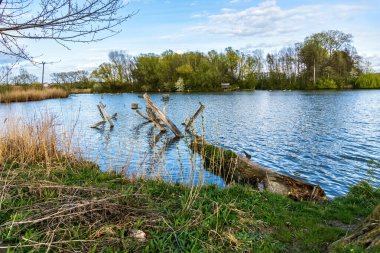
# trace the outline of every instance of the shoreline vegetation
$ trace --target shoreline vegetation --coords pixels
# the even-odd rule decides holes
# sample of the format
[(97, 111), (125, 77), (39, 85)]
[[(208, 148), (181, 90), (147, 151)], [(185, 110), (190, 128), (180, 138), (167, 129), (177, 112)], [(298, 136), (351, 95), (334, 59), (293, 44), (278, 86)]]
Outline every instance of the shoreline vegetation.
[(29, 86), (21, 86), (7, 87), (4, 91), (0, 91), (0, 103), (24, 102), (35, 101), (57, 98), (67, 98), (70, 93), (64, 89), (58, 88), (45, 88), (41, 87), (37, 89), (35, 84), (34, 86), (27, 87)]
[(58, 125), (53, 118), (45, 115), (38, 121), (25, 123), (21, 120), (7, 120), (0, 134), (0, 248), (12, 252), (49, 251), (68, 252), (123, 252), (127, 251), (140, 252), (325, 252), (377, 252), (378, 248), (364, 249), (370, 245), (366, 242), (355, 244), (332, 244), (354, 230), (372, 211), (380, 201), (380, 188), (375, 188), (364, 182), (352, 187), (347, 195), (333, 199), (326, 203), (306, 201), (295, 201), (283, 196), (264, 191), (258, 191), (246, 186), (236, 184), (223, 189), (213, 186), (170, 184), (157, 179), (129, 178), (115, 171), (102, 172), (96, 164), (85, 161), (77, 147), (73, 146), (70, 140), (56, 133)]
[(241, 89), (238, 87), (232, 87), (225, 89), (220, 88), (207, 90), (200, 90), (172, 91), (144, 91), (140, 90), (136, 91), (127, 89), (125, 90), (110, 90), (96, 91), (91, 88), (78, 88), (70, 86), (54, 85), (45, 88), (38, 84), (18, 86), (11, 85), (3, 86), (0, 85), (0, 103), (27, 102), (38, 101), (50, 99), (68, 98), (70, 95), (77, 94), (91, 94), (114, 93), (140, 93), (142, 94), (146, 92), (155, 93), (197, 93), (220, 92), (237, 92), (262, 90), (273, 91), (326, 91), (359, 90), (376, 90), (380, 89), (380, 86), (377, 86), (377, 82), (380, 82), (380, 73), (378, 78), (377, 74), (373, 74), (375, 79), (379, 78), (379, 81), (373, 81), (371, 78), (366, 80), (363, 76), (363, 82), (367, 82), (366, 88), (355, 88), (351, 86), (346, 86), (346, 87), (330, 89), (326, 88), (316, 89), (298, 89), (294, 90), (290, 89), (254, 89), (256, 88), (248, 89)]
[[(212, 92), (242, 90), (279, 90), (372, 89), (380, 89), (380, 73), (373, 73), (369, 63), (358, 54), (353, 44), (353, 36), (336, 30), (331, 30), (313, 34), (307, 37), (303, 41), (281, 49), (276, 52), (264, 53), (261, 49), (237, 50), (230, 47), (221, 52), (213, 50), (206, 53), (197, 51), (192, 51), (181, 53), (168, 50), (160, 54), (149, 53), (132, 56), (123, 51), (110, 51), (109, 59), (90, 72), (84, 70), (52, 73), (50, 76), (51, 82), (48, 87), (63, 89), (70, 94), (85, 93), (159, 92)], [(3, 93), (13, 85), (23, 86), (25, 90), (29, 87), (43, 87), (37, 83), (38, 78), (21, 68), (18, 75), (10, 77), (12, 85), (0, 85), (0, 93)]]

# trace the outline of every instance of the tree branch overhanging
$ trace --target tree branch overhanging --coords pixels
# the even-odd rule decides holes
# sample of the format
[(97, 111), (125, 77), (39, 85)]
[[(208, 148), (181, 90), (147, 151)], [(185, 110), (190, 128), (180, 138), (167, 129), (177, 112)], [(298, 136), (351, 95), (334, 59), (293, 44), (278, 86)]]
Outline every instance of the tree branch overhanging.
[(136, 11), (123, 16), (122, 12), (125, 8), (124, 0), (40, 0), (38, 3), (31, 0), (2, 0), (0, 3), (0, 51), (5, 54), (18, 58), (22, 58), (30, 60), (32, 58), (21, 43), (21, 39), (44, 40), (53, 40), (66, 47), (65, 43), (70, 42), (94, 42), (103, 40), (120, 32), (117, 27), (137, 13)]

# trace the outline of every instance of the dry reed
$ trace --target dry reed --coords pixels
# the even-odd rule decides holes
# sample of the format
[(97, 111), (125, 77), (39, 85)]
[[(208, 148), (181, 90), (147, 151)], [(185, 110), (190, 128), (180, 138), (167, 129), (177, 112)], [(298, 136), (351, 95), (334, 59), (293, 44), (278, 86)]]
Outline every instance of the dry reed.
[(2, 127), (0, 134), (0, 164), (16, 164), (19, 166), (27, 166), (40, 165), (49, 170), (55, 166), (61, 166), (63, 161), (64, 162), (76, 163), (82, 160), (76, 157), (80, 154), (78, 151), (77, 156), (70, 154), (71, 148), (64, 147), (65, 143), (70, 143), (62, 140), (63, 136), (58, 136), (55, 123), (55, 118), (50, 115), (43, 115), (42, 119), (26, 122), (20, 119), (6, 119)]
[(27, 90), (19, 89), (13, 89), (6, 92), (2, 94), (0, 94), (0, 103), (22, 102), (35, 101), (56, 98), (65, 98), (69, 96), (68, 92), (62, 89), (54, 88), (47, 88), (45, 89), (25, 89)]

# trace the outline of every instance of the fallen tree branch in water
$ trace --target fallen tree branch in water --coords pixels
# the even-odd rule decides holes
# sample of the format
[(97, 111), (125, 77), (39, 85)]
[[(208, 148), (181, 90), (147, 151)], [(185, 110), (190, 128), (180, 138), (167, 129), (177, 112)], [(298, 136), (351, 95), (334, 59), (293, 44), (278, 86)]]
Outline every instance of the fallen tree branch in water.
[(199, 109), (196, 112), (190, 119), (186, 126), (185, 130), (188, 131), (197, 117), (198, 117), (200, 113), (202, 113), (205, 108), (205, 106), (201, 103), (199, 103), (200, 105)]
[(106, 106), (101, 102), (100, 101), (98, 106), (97, 104), (97, 107), (99, 111), (100, 117), (101, 115), (102, 120), (95, 124), (90, 127), (93, 128), (99, 129), (99, 126), (104, 126), (108, 120), (111, 130), (114, 126), (112, 119), (117, 120), (117, 113), (114, 114), (110, 117), (106, 110), (105, 109)]
[(151, 108), (147, 107), (146, 109), (147, 113), (151, 120), (157, 128), (159, 128), (161, 132), (165, 132), (166, 130), (161, 124), (154, 113), (153, 112)]
[(254, 163), (245, 157), (235, 153), (233, 151), (224, 149), (208, 143), (202, 137), (194, 136), (191, 144), (193, 151), (198, 152), (204, 158), (205, 162), (206, 168), (218, 175), (223, 177), (227, 183), (235, 182), (250, 185), (257, 189), (264, 190), (286, 196), (296, 200), (300, 200), (327, 201), (326, 194), (320, 186), (304, 182), (300, 180), (268, 169)]
[(184, 125), (188, 124), (187, 123), (187, 121), (189, 117), (189, 116), (188, 114), (184, 120), (183, 120), (181, 124)]
[(90, 127), (93, 128), (97, 128), (102, 125), (103, 127), (106, 122), (104, 119), (103, 121), (101, 121), (97, 123)]
[(110, 125), (110, 128), (113, 128), (114, 126), (114, 125), (111, 118), (105, 109), (106, 106), (101, 102), (100, 101), (100, 106), (102, 110), (102, 111)]
[(142, 113), (139, 109), (135, 109), (136, 113), (142, 117), (143, 118), (150, 122), (152, 122), (151, 118)]
[(147, 108), (149, 107), (156, 116), (178, 137), (183, 137), (183, 135), (182, 133), (172, 121), (153, 103), (147, 93), (144, 94), (144, 100), (145, 98)]

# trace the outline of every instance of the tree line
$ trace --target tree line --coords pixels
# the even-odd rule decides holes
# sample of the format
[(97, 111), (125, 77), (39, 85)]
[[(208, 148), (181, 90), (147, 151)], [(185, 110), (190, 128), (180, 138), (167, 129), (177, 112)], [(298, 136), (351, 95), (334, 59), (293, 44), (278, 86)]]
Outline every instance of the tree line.
[(51, 74), (52, 83), (78, 88), (90, 88), (98, 92), (106, 91), (111, 92), (134, 91), (208, 91), (221, 90), (221, 83), (229, 83), (232, 88), (249, 89), (328, 89), (351, 88), (380, 88), (380, 79), (379, 74), (371, 73), (369, 66), (358, 54), (352, 43), (353, 36), (339, 31), (331, 30), (314, 34), (305, 38), (303, 42), (297, 43), (292, 46), (283, 48), (279, 51), (265, 54), (262, 50), (235, 50), (229, 46), (222, 53), (212, 50), (206, 53), (200, 52), (194, 52), (178, 53), (168, 50), (160, 54), (143, 54), (136, 56), (132, 56), (123, 51), (111, 51), (108, 56), (108, 61), (103, 63), (91, 72), (83, 71), (75, 71), (56, 73)]
[[(159, 55), (155, 54), (144, 54), (133, 57), (121, 51), (114, 51), (109, 54), (109, 61), (102, 64), (91, 73), (91, 78), (96, 81), (105, 89), (152, 90), (178, 91), (189, 90), (203, 91), (220, 89), (222, 83), (228, 83), (241, 89), (305, 89), (346, 88), (350, 87), (357, 88), (366, 88), (361, 86), (362, 75), (368, 72), (367, 65), (359, 55), (352, 43), (353, 36), (336, 30), (331, 30), (314, 34), (305, 38), (305, 40), (292, 46), (283, 48), (277, 52), (264, 54), (263, 50), (253, 50), (249, 51), (235, 50), (230, 47), (221, 52), (213, 50), (206, 53), (198, 52), (177, 53), (170, 50), (166, 51)], [(374, 87), (380, 87), (380, 85), (372, 75), (367, 75), (367, 79), (371, 79)]]

